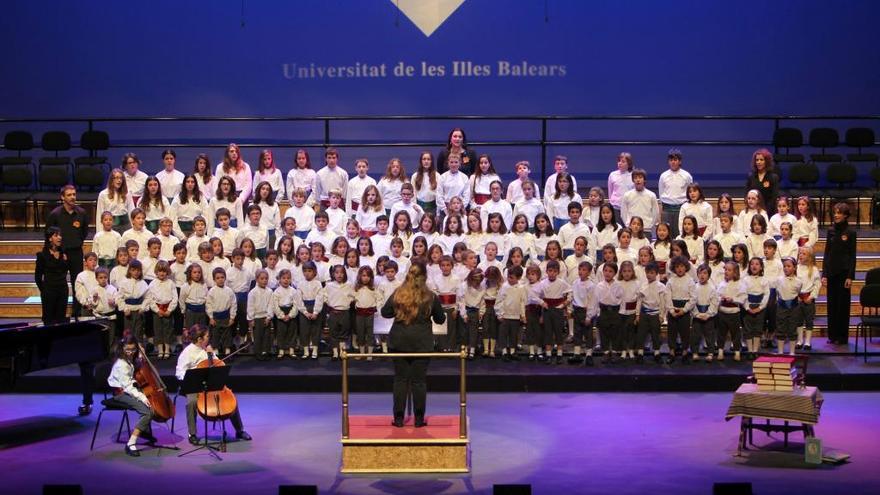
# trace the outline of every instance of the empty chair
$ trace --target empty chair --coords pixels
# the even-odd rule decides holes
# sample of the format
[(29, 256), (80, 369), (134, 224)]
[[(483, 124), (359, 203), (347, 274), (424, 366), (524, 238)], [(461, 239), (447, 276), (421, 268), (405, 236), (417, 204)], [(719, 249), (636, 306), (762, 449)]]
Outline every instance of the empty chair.
[(24, 227), (27, 227), (27, 208), (32, 196), (31, 190), (34, 179), (32, 164), (31, 163), (20, 165), (6, 165), (0, 166), (0, 184), (2, 184), (2, 189), (0, 189), (0, 228), (5, 228), (5, 215), (4, 204), (11, 206), (15, 204), (23, 204), (23, 209)]
[(864, 153), (862, 149), (873, 147), (875, 142), (875, 135), (873, 130), (869, 128), (851, 128), (846, 130), (845, 139), (846, 147), (855, 148), (859, 151), (856, 153), (850, 153), (846, 155), (847, 161), (859, 163), (873, 163), (875, 167), (880, 166), (880, 160), (877, 153)]
[(4, 139), (4, 148), (8, 151), (12, 151), (16, 152), (16, 156), (9, 156), (0, 158), (0, 166), (11, 165), (29, 165), (33, 163), (31, 156), (23, 156), (21, 152), (33, 150), (34, 144), (33, 138), (30, 132), (24, 131), (12, 131), (5, 134)]
[(859, 295), (859, 301), (861, 308), (861, 315), (855, 339), (855, 347), (854, 351), (857, 355), (858, 351), (859, 337), (863, 337), (863, 343), (864, 361), (867, 362), (869, 338), (873, 340), (873, 328), (880, 326), (880, 285), (867, 283), (862, 288)]
[(843, 201), (855, 200), (856, 221), (856, 225), (860, 225), (860, 209), (858, 206), (858, 199), (861, 195), (861, 190), (855, 187), (855, 183), (857, 179), (857, 172), (855, 166), (847, 162), (840, 163), (831, 163), (828, 168), (826, 177), (828, 182), (835, 186), (827, 190), (827, 195), (830, 201), (829, 214), (830, 221), (830, 212), (833, 211), (833, 205), (838, 202)]
[[(804, 145), (803, 135), (800, 129), (794, 128), (779, 128), (774, 131), (773, 144), (777, 151), (774, 157), (781, 184), (783, 173), (786, 169), (788, 164), (797, 165), (805, 162), (804, 155), (797, 153), (791, 153), (791, 148), (800, 148)], [(783, 148), (785, 152), (780, 152)]]
[(86, 131), (81, 135), (80, 142), (80, 148), (88, 152), (88, 156), (79, 156), (74, 159), (74, 166), (87, 165), (97, 165), (109, 167), (109, 159), (105, 156), (99, 156), (98, 152), (109, 150), (109, 137), (106, 132), (92, 130)]
[(40, 203), (52, 205), (60, 199), (60, 188), (71, 182), (70, 177), (71, 157), (59, 154), (62, 152), (69, 151), (71, 147), (71, 141), (68, 133), (61, 131), (50, 131), (43, 134), (41, 141), (41, 147), (46, 151), (54, 152), (52, 156), (41, 157), (38, 161), (38, 170), (37, 174), (38, 190), (32, 196), (34, 208), (34, 217), (35, 227), (39, 228), (40, 222)]
[(104, 187), (110, 166), (108, 158), (104, 156), (99, 156), (97, 152), (109, 150), (109, 137), (106, 132), (93, 130), (82, 133), (80, 141), (80, 147), (88, 152), (88, 156), (82, 156), (74, 158), (73, 183), (77, 188), (78, 200), (87, 203), (96, 202), (99, 191)]
[(820, 149), (821, 153), (810, 154), (811, 161), (815, 163), (838, 163), (843, 162), (842, 155), (835, 153), (829, 153), (828, 149), (839, 147), (839, 135), (836, 129), (830, 128), (815, 128), (810, 131), (809, 136), (809, 143), (811, 147)]

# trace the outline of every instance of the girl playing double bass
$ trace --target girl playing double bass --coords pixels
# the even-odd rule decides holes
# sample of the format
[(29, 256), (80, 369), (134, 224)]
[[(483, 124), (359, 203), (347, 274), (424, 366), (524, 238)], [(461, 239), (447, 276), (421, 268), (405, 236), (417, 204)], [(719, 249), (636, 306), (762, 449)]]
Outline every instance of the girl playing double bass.
[(134, 376), (139, 362), (139, 345), (137, 339), (131, 335), (126, 335), (119, 341), (116, 351), (116, 358), (108, 378), (108, 385), (114, 390), (115, 400), (132, 408), (140, 416), (125, 447), (125, 451), (127, 455), (136, 457), (141, 455), (136, 446), (137, 438), (142, 438), (150, 444), (154, 444), (157, 440), (152, 434), (151, 425), (153, 415), (150, 403), (146, 395), (137, 388)]
[[(185, 330), (184, 338), (191, 343), (183, 349), (179, 356), (176, 369), (176, 377), (182, 382), (187, 370), (198, 367), (201, 362), (209, 359), (209, 355), (213, 357), (214, 351), (210, 345), (210, 332), (208, 327), (196, 324)], [(190, 443), (197, 446), (200, 441), (196, 433), (196, 418), (199, 395), (198, 393), (187, 394), (186, 416)], [(248, 441), (252, 438), (243, 428), (239, 411), (237, 408), (229, 418), (236, 432), (236, 439)]]

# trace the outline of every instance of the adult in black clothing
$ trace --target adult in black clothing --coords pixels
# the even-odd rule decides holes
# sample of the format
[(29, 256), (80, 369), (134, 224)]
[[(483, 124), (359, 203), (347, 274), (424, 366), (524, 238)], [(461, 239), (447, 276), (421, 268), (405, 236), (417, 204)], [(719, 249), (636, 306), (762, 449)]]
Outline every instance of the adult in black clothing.
[(470, 176), (474, 172), (477, 161), (477, 155), (475, 151), (467, 147), (466, 135), (462, 129), (456, 127), (451, 130), (448, 137), (446, 147), (438, 155), (436, 164), (438, 175), (448, 170), (447, 161), (448, 155), (453, 152), (458, 153), (461, 157), (460, 171)]
[(776, 201), (779, 195), (779, 178), (775, 170), (772, 153), (767, 149), (759, 149), (753, 153), (751, 161), (751, 171), (747, 179), (745, 191), (754, 189), (760, 192), (765, 204), (765, 208), (767, 212), (768, 218), (776, 213)]
[[(420, 262), (414, 262), (410, 267), (403, 283), (386, 302), (381, 311), (382, 317), (395, 319), (389, 333), (390, 346), (393, 352), (412, 353), (432, 352), (434, 347), (431, 320), (438, 324), (445, 323), (446, 316), (438, 299), (428, 288), (426, 283), (427, 273), (425, 265)], [(393, 425), (401, 428), (404, 424), (404, 419), (407, 391), (411, 391), (413, 399), (413, 409), (416, 427), (425, 426), (426, 396), (426, 375), (429, 362), (429, 358), (395, 358), (394, 363), (395, 371), (393, 389)]]
[[(73, 185), (67, 184), (60, 191), (61, 205), (52, 210), (46, 221), (47, 232), (53, 228), (59, 230), (61, 235), (61, 248), (67, 260), (67, 271), (70, 277), (70, 285), (74, 284), (77, 276), (83, 269), (83, 246), (88, 234), (89, 218), (83, 208), (77, 205), (76, 190)], [(83, 401), (78, 410), (80, 415), (86, 415), (90, 413), (93, 402), (94, 376), (94, 363), (85, 363), (79, 363), (83, 396)], [(72, 310), (74, 318), (79, 317), (81, 309), (79, 302), (74, 296)], [(66, 312), (67, 296), (63, 300), (64, 310), (61, 317), (66, 321)], [(45, 321), (45, 299), (44, 301), (44, 323)], [(67, 287), (65, 282), (65, 295)]]
[(35, 282), (40, 292), (42, 307), (42, 322), (46, 325), (69, 322), (66, 313), (69, 294), (67, 276), (69, 267), (67, 257), (63, 251), (61, 230), (56, 227), (50, 227), (46, 229), (43, 249), (36, 254)]
[[(84, 209), (77, 205), (76, 190), (73, 185), (66, 185), (61, 190), (61, 205), (52, 210), (46, 221), (46, 228), (55, 227), (60, 229), (62, 240), (62, 249), (67, 258), (71, 285), (75, 282), (77, 276), (83, 269), (83, 245), (87, 237), (89, 220)], [(74, 297), (73, 302), (73, 315), (76, 319), (80, 314), (80, 305)]]
[(848, 221), (850, 214), (849, 206), (845, 203), (837, 203), (833, 209), (833, 217), (834, 225), (828, 230), (823, 262), (822, 283), (826, 288), (827, 294), (828, 336), (829, 343), (843, 345), (848, 344), (851, 295), (851, 283), (855, 276), (856, 258), (856, 231), (849, 226)]

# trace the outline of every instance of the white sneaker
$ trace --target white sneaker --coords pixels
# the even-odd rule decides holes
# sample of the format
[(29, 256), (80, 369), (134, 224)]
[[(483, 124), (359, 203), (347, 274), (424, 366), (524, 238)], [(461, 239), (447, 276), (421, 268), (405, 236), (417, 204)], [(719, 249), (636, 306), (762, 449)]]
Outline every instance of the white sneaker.
[(722, 349), (720, 350), (719, 351), (718, 349), (717, 360), (722, 361), (725, 359), (724, 350)]
[(734, 360), (738, 362), (739, 361), (741, 360), (741, 355), (740, 351), (735, 351), (734, 356)]

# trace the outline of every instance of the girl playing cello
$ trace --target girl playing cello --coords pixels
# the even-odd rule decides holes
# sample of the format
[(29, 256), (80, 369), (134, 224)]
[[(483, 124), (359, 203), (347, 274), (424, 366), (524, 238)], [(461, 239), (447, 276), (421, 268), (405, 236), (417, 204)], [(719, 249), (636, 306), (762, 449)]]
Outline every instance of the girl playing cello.
[[(180, 353), (177, 364), (176, 373), (178, 380), (183, 381), (187, 370), (198, 367), (201, 362), (213, 358), (214, 351), (210, 345), (210, 328), (196, 324), (185, 330), (184, 338), (191, 343)], [(190, 443), (197, 446), (200, 440), (196, 434), (196, 420), (198, 393), (187, 394), (186, 416)], [(229, 418), (236, 432), (236, 439), (248, 441), (252, 438), (243, 428), (239, 411), (237, 408)]]
[(142, 438), (150, 444), (154, 444), (157, 440), (152, 434), (151, 425), (153, 415), (150, 403), (146, 395), (137, 388), (134, 376), (139, 363), (139, 345), (137, 339), (130, 334), (123, 337), (116, 347), (116, 358), (108, 378), (108, 385), (114, 390), (115, 400), (132, 408), (140, 416), (125, 447), (126, 454), (135, 457), (141, 456), (136, 444), (138, 438)]

